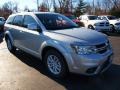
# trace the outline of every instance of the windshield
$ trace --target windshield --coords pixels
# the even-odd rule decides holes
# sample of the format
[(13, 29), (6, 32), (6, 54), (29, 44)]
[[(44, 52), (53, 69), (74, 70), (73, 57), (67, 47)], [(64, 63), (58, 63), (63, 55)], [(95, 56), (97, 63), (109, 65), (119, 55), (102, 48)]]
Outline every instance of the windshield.
[(106, 17), (110, 20), (112, 20), (119, 19), (115, 16), (108, 16)]
[(71, 16), (67, 16), (68, 18), (72, 20), (76, 19), (76, 17), (72, 15)]
[(45, 27), (47, 30), (54, 30), (65, 29), (76, 28), (79, 26), (73, 22), (73, 21), (66, 17), (62, 15), (58, 14), (36, 14), (36, 15)]
[(89, 20), (97, 20), (98, 18), (98, 16), (88, 16)]

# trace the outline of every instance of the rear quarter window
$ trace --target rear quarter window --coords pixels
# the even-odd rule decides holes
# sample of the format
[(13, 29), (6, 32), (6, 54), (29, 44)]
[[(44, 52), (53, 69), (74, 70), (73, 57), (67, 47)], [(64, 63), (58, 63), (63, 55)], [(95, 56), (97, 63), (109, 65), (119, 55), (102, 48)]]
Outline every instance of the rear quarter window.
[(19, 15), (15, 16), (15, 17), (13, 21), (13, 25), (20, 26), (22, 26), (23, 22), (23, 16), (22, 15)]
[(8, 18), (6, 22), (8, 24), (12, 24), (13, 22), (14, 16), (12, 16)]

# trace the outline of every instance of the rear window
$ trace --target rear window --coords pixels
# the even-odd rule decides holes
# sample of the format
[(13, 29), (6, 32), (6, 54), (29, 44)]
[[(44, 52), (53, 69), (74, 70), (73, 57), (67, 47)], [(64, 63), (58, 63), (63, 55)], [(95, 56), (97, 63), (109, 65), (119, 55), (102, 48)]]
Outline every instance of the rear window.
[(12, 24), (14, 17), (15, 16), (12, 16), (8, 18), (6, 22), (8, 24)]

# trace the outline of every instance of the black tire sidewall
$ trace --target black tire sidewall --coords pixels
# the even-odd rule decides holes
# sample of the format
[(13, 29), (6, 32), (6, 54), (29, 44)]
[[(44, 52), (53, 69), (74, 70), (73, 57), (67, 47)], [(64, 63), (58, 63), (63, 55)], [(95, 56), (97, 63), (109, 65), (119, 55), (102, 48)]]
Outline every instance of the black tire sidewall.
[(94, 27), (91, 25), (89, 25), (88, 28), (94, 30)]
[(112, 30), (111, 30), (113, 33), (116, 32), (114, 25), (110, 25)]

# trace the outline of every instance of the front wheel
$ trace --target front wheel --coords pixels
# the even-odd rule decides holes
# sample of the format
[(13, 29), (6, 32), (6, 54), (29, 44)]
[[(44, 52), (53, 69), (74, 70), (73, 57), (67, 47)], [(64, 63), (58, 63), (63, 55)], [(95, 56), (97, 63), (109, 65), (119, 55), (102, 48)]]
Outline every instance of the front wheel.
[(67, 67), (66, 62), (65, 62), (63, 57), (58, 51), (54, 50), (49, 50), (45, 55), (44, 59), (45, 65), (49, 74), (54, 77), (57, 78), (62, 78), (66, 76), (68, 69), (67, 71)]
[(110, 25), (110, 28), (113, 33), (117, 32), (116, 31), (114, 25)]
[(94, 27), (91, 25), (89, 25), (88, 28), (94, 30)]

